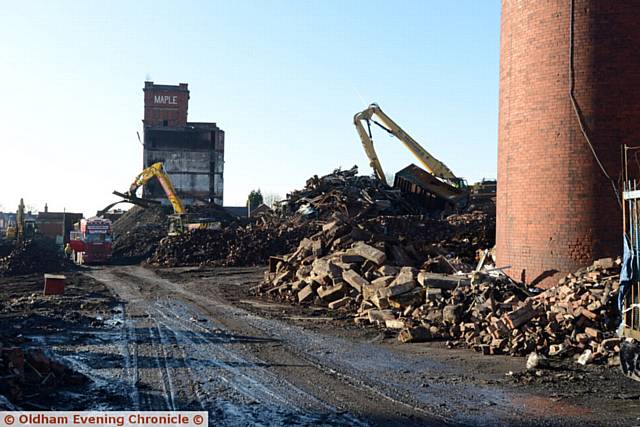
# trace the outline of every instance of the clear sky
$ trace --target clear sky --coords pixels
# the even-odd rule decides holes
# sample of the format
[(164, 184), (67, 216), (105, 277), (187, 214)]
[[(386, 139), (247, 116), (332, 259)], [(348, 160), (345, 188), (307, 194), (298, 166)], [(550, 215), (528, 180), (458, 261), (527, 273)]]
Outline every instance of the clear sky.
[[(82, 211), (88, 216), (117, 198), (110, 192), (126, 189), (142, 166), (142, 148), (135, 133), (142, 130), (144, 80), (165, 84), (190, 83), (189, 121), (215, 121), (226, 133), (224, 205), (243, 205), (251, 188), (282, 195), (303, 185), (308, 177), (359, 164), (361, 173), (371, 173), (351, 119), (355, 113), (374, 101), (424, 147), (469, 182), (496, 175), (500, 1), (491, 0), (342, 1), (268, 1), (78, 1), (3, 1), (0, 16), (1, 145), (0, 204), (5, 210), (15, 210), (20, 197), (40, 210), (47, 201), (50, 210)], [(399, 142), (378, 129), (374, 136), (384, 170), (394, 172), (415, 161)]]

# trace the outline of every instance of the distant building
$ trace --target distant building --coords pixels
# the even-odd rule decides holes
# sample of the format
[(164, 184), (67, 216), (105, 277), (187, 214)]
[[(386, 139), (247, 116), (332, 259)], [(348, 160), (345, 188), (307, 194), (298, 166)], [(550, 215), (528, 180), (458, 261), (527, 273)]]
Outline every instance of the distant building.
[[(223, 202), (224, 140), (225, 133), (215, 123), (187, 122), (189, 94), (188, 86), (185, 82), (178, 85), (160, 85), (147, 81), (144, 88), (144, 143), (143, 166), (147, 167), (156, 162), (162, 162), (178, 194), (186, 205), (213, 202), (221, 207)], [(156, 181), (152, 181), (144, 187), (144, 197), (168, 203), (164, 192)]]
[(15, 213), (5, 212), (0, 212), (0, 238), (1, 238), (7, 228), (11, 226), (15, 226), (16, 222), (16, 215)]
[(48, 210), (43, 212), (39, 212), (35, 218), (38, 231), (39, 234), (55, 240), (57, 244), (63, 244), (69, 242), (69, 234), (73, 229), (73, 224), (80, 221), (83, 217), (83, 213), (61, 212), (48, 212)]
[(226, 206), (222, 208), (228, 213), (233, 216), (241, 218), (245, 218), (249, 216), (249, 210), (247, 206)]
[(249, 216), (253, 218), (256, 217), (263, 215), (269, 212), (271, 212), (272, 209), (267, 205), (263, 203), (251, 210), (250, 209)]

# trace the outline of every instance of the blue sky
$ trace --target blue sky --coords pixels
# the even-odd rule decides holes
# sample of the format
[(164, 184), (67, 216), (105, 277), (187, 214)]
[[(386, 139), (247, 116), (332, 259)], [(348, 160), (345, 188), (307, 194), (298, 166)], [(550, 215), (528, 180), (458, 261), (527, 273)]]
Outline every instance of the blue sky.
[[(351, 120), (354, 114), (374, 101), (433, 155), (446, 163), (456, 174), (472, 181), (496, 176), (500, 1), (419, 1), (254, 1), (56, 1), (4, 2), (0, 21), (1, 141), (0, 206), (13, 211), (21, 196), (27, 204), (41, 209), (47, 201), (51, 210), (83, 211), (88, 216), (114, 199), (110, 191), (126, 189), (142, 165), (142, 148), (137, 139), (143, 113), (143, 82), (148, 79), (165, 84), (190, 83), (189, 121), (213, 121), (226, 131), (225, 176), (225, 205), (241, 205), (252, 188), (282, 195), (303, 185), (307, 177), (359, 164), (361, 173), (371, 173)], [(394, 172), (416, 160), (398, 141), (379, 131), (374, 136), (384, 170)]]

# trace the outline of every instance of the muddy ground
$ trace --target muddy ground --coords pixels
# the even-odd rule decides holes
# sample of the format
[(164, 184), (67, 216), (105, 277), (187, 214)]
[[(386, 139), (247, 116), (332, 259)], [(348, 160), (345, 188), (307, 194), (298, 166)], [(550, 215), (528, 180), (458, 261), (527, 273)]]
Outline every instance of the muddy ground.
[(325, 310), (288, 306), (248, 297), (247, 291), (261, 279), (262, 268), (196, 269), (148, 269), (136, 266), (93, 268), (69, 274), (67, 291), (63, 297), (43, 297), (41, 276), (26, 276), (0, 280), (0, 344), (46, 348), (50, 355), (88, 377), (86, 383), (52, 390), (36, 390), (15, 404), (26, 409), (207, 409), (215, 425), (631, 425), (640, 423), (640, 384), (621, 377), (617, 368), (594, 366), (581, 367), (572, 363), (534, 375), (523, 374), (525, 359), (502, 356), (483, 356), (466, 349), (449, 349), (444, 342), (403, 345), (374, 327), (355, 326), (351, 319)]
[[(0, 348), (19, 348), (25, 353), (32, 349), (43, 349), (46, 356), (55, 362), (60, 362), (69, 367), (75, 366), (73, 360), (64, 352), (56, 352), (55, 343), (64, 343), (69, 346), (108, 339), (109, 335), (123, 326), (122, 304), (106, 286), (78, 272), (67, 272), (65, 295), (56, 296), (43, 296), (43, 274), (37, 274), (0, 278)], [(34, 410), (93, 408), (97, 401), (110, 402), (114, 405), (127, 405), (122, 396), (111, 392), (111, 387), (99, 382), (92, 381), (90, 376), (82, 381), (68, 381), (64, 377), (52, 384), (43, 373), (38, 373), (27, 362), (25, 369), (27, 380), (20, 378), (16, 381), (21, 396), (11, 402), (19, 408)], [(0, 389), (6, 393), (12, 372), (0, 372)], [(7, 400), (1, 399), (0, 408), (9, 407)], [(34, 382), (33, 376), (43, 377)]]

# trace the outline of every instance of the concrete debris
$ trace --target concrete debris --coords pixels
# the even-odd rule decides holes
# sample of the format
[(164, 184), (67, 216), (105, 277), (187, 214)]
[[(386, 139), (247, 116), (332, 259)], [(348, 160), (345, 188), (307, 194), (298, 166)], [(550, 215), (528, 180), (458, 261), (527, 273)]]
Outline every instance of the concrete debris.
[(112, 262), (118, 264), (131, 264), (138, 263), (146, 259), (154, 253), (161, 239), (166, 237), (169, 224), (168, 217), (169, 210), (159, 206), (155, 207), (144, 208), (135, 206), (130, 209), (112, 224), (113, 240)]
[[(446, 220), (429, 219), (427, 214), (419, 210), (399, 192), (368, 176), (357, 176), (357, 167), (349, 170), (337, 170), (327, 176), (310, 178), (302, 190), (292, 192), (276, 209), (248, 222), (238, 222), (228, 225), (221, 230), (194, 230), (179, 236), (163, 238), (147, 262), (160, 266), (250, 266), (265, 264), (270, 257), (285, 254), (295, 258), (303, 254), (309, 261), (302, 264), (309, 269), (313, 261), (338, 248), (342, 248), (339, 258), (332, 259), (332, 265), (323, 264), (315, 269), (315, 274), (334, 280), (333, 274), (347, 270), (346, 265), (366, 262), (369, 266), (406, 265), (418, 266), (426, 260), (432, 264), (426, 269), (433, 271), (452, 269), (452, 265), (465, 264), (474, 260), (476, 250), (482, 247), (492, 246), (495, 227), (492, 215), (479, 211), (451, 217)], [(350, 286), (362, 286), (354, 283), (359, 280), (352, 275), (346, 280)], [(281, 277), (277, 282), (289, 281)], [(458, 254), (462, 259), (457, 259), (452, 254)]]
[[(619, 353), (619, 340), (614, 337), (615, 319), (614, 301), (618, 288), (619, 260), (598, 260), (590, 267), (564, 277), (556, 287), (545, 291), (529, 290), (496, 271), (490, 263), (484, 261), (486, 270), (454, 274), (440, 274), (425, 270), (433, 263), (402, 265), (392, 256), (390, 248), (400, 242), (389, 235), (376, 238), (371, 233), (365, 242), (354, 237), (353, 229), (370, 231), (354, 221), (334, 214), (330, 226), (302, 241), (297, 249), (288, 255), (272, 260), (264, 282), (259, 288), (260, 293), (277, 299), (298, 303), (320, 305), (350, 313), (358, 324), (373, 324), (383, 328), (400, 330), (398, 338), (402, 343), (435, 340), (449, 340), (462, 343), (484, 354), (532, 355), (530, 364), (539, 369), (546, 365), (546, 357), (580, 356), (578, 363), (604, 362)], [(406, 247), (408, 240), (406, 236), (400, 247)], [(314, 252), (314, 247), (324, 248)]]
[[(171, 208), (162, 206), (154, 206), (146, 208), (134, 206), (117, 220), (112, 225), (114, 241), (113, 245), (112, 264), (136, 264), (147, 259), (155, 253), (160, 244), (167, 236), (169, 225), (169, 214), (171, 214)], [(221, 208), (214, 206), (189, 206), (184, 221), (188, 221), (188, 218), (199, 219), (211, 222), (219, 222), (224, 225), (228, 225), (234, 222), (234, 218)]]
[(591, 349), (587, 349), (578, 357), (577, 362), (578, 364), (585, 365), (592, 362), (594, 357), (593, 352)]
[(11, 402), (21, 403), (30, 395), (41, 393), (65, 386), (75, 386), (83, 384), (89, 380), (85, 376), (46, 356), (42, 350), (34, 348), (25, 350), (19, 347), (0, 347), (0, 387), (0, 395), (5, 395)]
[(526, 366), (527, 370), (534, 370), (544, 368), (548, 368), (549, 364), (548, 359), (543, 355), (536, 353), (538, 352), (533, 352), (527, 357)]
[(27, 241), (14, 248), (7, 256), (0, 258), (0, 276), (11, 276), (47, 272), (62, 272), (74, 268), (74, 266), (69, 260), (65, 258), (59, 246), (53, 241), (46, 238), (39, 238)]
[(235, 223), (228, 226), (221, 230), (197, 229), (180, 235), (167, 237), (161, 240), (155, 252), (148, 260), (150, 264), (160, 266), (251, 266), (264, 265), (271, 254), (285, 253), (295, 247), (301, 239), (317, 230), (319, 226), (315, 223), (293, 224), (277, 221), (271, 222), (271, 218), (264, 215), (257, 220), (246, 225)]

